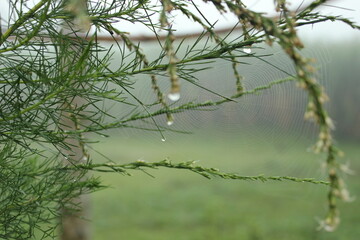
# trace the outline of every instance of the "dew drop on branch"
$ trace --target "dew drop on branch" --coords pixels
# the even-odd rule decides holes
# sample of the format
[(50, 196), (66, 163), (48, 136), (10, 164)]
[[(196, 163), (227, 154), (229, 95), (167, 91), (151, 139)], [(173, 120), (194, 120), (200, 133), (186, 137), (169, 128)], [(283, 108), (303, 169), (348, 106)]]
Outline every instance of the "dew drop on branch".
[(249, 48), (243, 48), (243, 52), (248, 53), (246, 54), (251, 54), (252, 50)]
[(180, 98), (180, 93), (176, 92), (178, 93), (170, 93), (168, 94), (168, 98), (172, 101), (178, 101)]

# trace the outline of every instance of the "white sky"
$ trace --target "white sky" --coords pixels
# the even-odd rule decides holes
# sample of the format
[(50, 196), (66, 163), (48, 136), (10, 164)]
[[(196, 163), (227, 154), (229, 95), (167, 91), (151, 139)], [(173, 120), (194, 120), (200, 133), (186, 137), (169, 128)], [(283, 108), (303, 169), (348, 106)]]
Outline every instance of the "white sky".
[[(327, 41), (332, 40), (340, 40), (356, 38), (360, 40), (360, 31), (355, 31), (344, 24), (340, 23), (328, 22), (330, 23), (319, 24), (312, 26), (303, 27), (300, 31), (301, 36), (318, 41), (322, 39)], [(322, 8), (322, 12), (334, 15), (341, 15), (351, 19), (360, 25), (360, 0), (329, 0), (328, 6)], [(212, 4), (206, 4), (201, 0), (193, 0), (193, 2), (197, 3), (203, 14), (207, 16), (208, 20), (212, 23), (217, 22), (215, 26), (217, 28), (222, 28), (232, 26), (236, 23), (237, 19), (231, 14), (220, 15)], [(274, 0), (243, 0), (244, 3), (254, 11), (263, 12), (274, 16)], [(183, 33), (201, 31), (201, 27), (193, 23), (184, 16), (179, 15), (176, 18), (173, 27), (176, 28), (178, 33)], [(121, 21), (121, 22), (118, 26), (120, 30), (130, 32), (132, 36), (152, 34), (149, 30), (142, 26)], [(9, 2), (5, 0), (0, 0), (1, 4), (0, 13), (4, 20), (6, 19), (8, 8), (4, 6)], [(292, 9), (296, 9), (303, 1), (305, 5), (308, 3), (313, 1), (310, 0), (289, 0)], [(39, 0), (31, 0), (35, 3)], [(196, 10), (193, 8), (195, 13)]]

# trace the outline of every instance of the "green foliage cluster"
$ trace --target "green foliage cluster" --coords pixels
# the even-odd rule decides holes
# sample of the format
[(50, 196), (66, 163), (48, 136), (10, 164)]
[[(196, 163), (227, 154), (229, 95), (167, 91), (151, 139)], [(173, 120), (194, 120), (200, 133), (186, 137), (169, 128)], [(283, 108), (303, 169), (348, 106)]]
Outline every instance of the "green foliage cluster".
[[(237, 16), (244, 32), (234, 39), (220, 37), (200, 11), (196, 13), (189, 10), (189, 5), (197, 5), (192, 1), (180, 0), (176, 1), (166, 0), (155, 2), (147, 0), (133, 1), (38, 0), (35, 4), (22, 0), (8, 2), (9, 14), (1, 23), (7, 27), (0, 35), (0, 104), (1, 186), (0, 207), (1, 217), (0, 236), (4, 239), (25, 239), (33, 237), (36, 229), (43, 232), (43, 237), (53, 236), (56, 225), (55, 219), (63, 208), (78, 208), (71, 200), (81, 194), (101, 189), (99, 180), (85, 175), (92, 170), (106, 169), (116, 172), (123, 172), (125, 168), (142, 169), (148, 167), (184, 168), (205, 176), (214, 175), (227, 178), (246, 179), (245, 177), (226, 174), (213, 169), (193, 166), (188, 163), (172, 164), (166, 161), (154, 163), (133, 163), (126, 165), (93, 164), (85, 146), (91, 141), (84, 137), (85, 133), (101, 133), (107, 129), (134, 127), (133, 122), (150, 119), (153, 127), (144, 130), (156, 130), (164, 139), (163, 132), (169, 129), (158, 124), (154, 116), (164, 115), (169, 125), (174, 121), (173, 115), (177, 113), (230, 102), (247, 94), (253, 94), (295, 78), (298, 85), (308, 93), (309, 99), (306, 115), (320, 126), (319, 138), (314, 151), (325, 153), (329, 172), (329, 212), (323, 224), (326, 230), (333, 230), (339, 222), (336, 198), (348, 198), (345, 186), (338, 174), (339, 164), (334, 160), (339, 152), (333, 144), (332, 133), (333, 123), (323, 105), (327, 98), (321, 85), (316, 81), (310, 59), (305, 58), (299, 53), (303, 45), (296, 32), (297, 27), (327, 21), (341, 21), (354, 28), (360, 28), (349, 20), (334, 16), (322, 16), (316, 9), (327, 1), (317, 0), (297, 11), (289, 10), (286, 1), (275, 1), (279, 17), (272, 18), (250, 10), (239, 0), (215, 0), (205, 1), (217, 8), (220, 13), (228, 11)], [(236, 67), (240, 56), (257, 56), (247, 53), (244, 49), (264, 42), (271, 45), (277, 42), (293, 62), (297, 73), (288, 79), (275, 81), (266, 86), (245, 90)], [(214, 59), (228, 59), (234, 70), (234, 94), (226, 97), (208, 89), (219, 97), (219, 101), (191, 102), (175, 105), (181, 94), (180, 80), (190, 82), (196, 87), (200, 87), (194, 74), (207, 68), (194, 68), (198, 64), (205, 64)], [(115, 23), (125, 21), (146, 25), (157, 37), (159, 30), (166, 31), (165, 42), (158, 41), (163, 50), (151, 62), (138, 45), (128, 33), (121, 31)], [(179, 12), (203, 27), (204, 31), (193, 45), (174, 47), (173, 11)], [(131, 78), (141, 74), (149, 75), (156, 99), (153, 103), (143, 103), (133, 92)], [(98, 34), (101, 30), (120, 37), (124, 41), (115, 43), (122, 55), (116, 70), (109, 69), (113, 52), (104, 48), (98, 43)], [(133, 110), (125, 114), (119, 119), (108, 115), (108, 111), (103, 106), (103, 101), (134, 106)], [(321, 181), (288, 177), (257, 177), (250, 178), (262, 180), (270, 179), (326, 183)], [(161, 89), (158, 84), (158, 76), (169, 76), (170, 89)], [(176, 52), (181, 48), (187, 48), (186, 54), (179, 60)], [(207, 39), (207, 44), (201, 47), (197, 45), (201, 39)], [(130, 101), (125, 97), (125, 92), (136, 102)], [(74, 154), (79, 148), (82, 156)], [(152, 16), (159, 16), (155, 22)], [(170, 100), (165, 98), (164, 90)]]

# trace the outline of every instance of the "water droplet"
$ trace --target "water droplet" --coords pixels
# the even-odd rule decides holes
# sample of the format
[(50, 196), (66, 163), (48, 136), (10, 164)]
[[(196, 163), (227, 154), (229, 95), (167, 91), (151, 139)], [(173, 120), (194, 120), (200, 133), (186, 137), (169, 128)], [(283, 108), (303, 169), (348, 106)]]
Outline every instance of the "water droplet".
[(170, 126), (174, 123), (174, 119), (172, 114), (171, 113), (167, 113), (167, 125)]
[(250, 54), (252, 50), (249, 48), (243, 48), (243, 52), (248, 53), (246, 54)]
[(167, 140), (164, 138), (162, 138), (161, 141), (164, 142)]
[(168, 94), (168, 98), (172, 101), (178, 101), (180, 98), (180, 93), (176, 92), (178, 93), (170, 93)]

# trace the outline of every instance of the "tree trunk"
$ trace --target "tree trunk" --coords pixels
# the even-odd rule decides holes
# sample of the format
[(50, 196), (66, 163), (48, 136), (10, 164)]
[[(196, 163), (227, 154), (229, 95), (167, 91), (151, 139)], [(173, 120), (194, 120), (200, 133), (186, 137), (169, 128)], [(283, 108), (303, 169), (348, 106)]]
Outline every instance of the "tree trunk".
[[(90, 199), (89, 195), (82, 195), (71, 200), (71, 204), (75, 205), (77, 210), (63, 208), (61, 211), (61, 240), (87, 240), (91, 239), (90, 234), (89, 218), (90, 216)], [(79, 136), (79, 139), (68, 138), (66, 141), (70, 149), (64, 151), (64, 165), (84, 163), (87, 161), (88, 157), (81, 139), (82, 136)], [(81, 106), (83, 101), (81, 98), (77, 97), (63, 105), (63, 113), (60, 122), (63, 127), (63, 130), (73, 131), (79, 129), (79, 123), (80, 119), (76, 116), (71, 116), (68, 110), (73, 110)]]
[[(73, 198), (70, 203), (77, 207), (76, 211), (63, 208), (61, 211), (61, 217), (60, 240), (91, 240), (91, 234), (89, 221), (90, 217), (90, 199), (89, 195), (84, 195), (84, 194), (76, 198)], [(63, 130), (79, 130), (79, 121), (81, 121), (77, 115), (71, 115), (70, 112), (78, 108), (82, 105), (84, 100), (79, 97), (76, 97), (72, 99), (67, 99), (66, 103), (63, 106), (63, 113), (60, 122), (63, 126)], [(64, 164), (66, 165), (70, 164), (69, 158), (72, 164), (84, 163), (88, 160), (88, 156), (84, 148), (83, 142), (81, 140), (83, 136), (79, 136), (79, 139), (69, 139), (66, 141), (71, 148), (63, 153), (68, 157), (68, 159), (64, 158)], [(82, 52), (82, 46), (75, 44), (69, 47), (69, 53), (62, 62), (65, 69), (70, 64), (76, 63), (75, 59), (78, 59)], [(71, 29), (69, 26), (63, 25), (62, 30), (65, 33), (72, 33), (77, 30), (84, 30), (83, 22), (76, 21), (77, 19), (71, 23)], [(87, 12), (86, 7), (86, 1), (78, 1), (80, 5), (68, 6), (70, 11), (74, 11), (75, 15), (80, 11)], [(77, 9), (70, 9), (72, 8), (79, 8)], [(74, 84), (76, 80), (74, 79)]]

